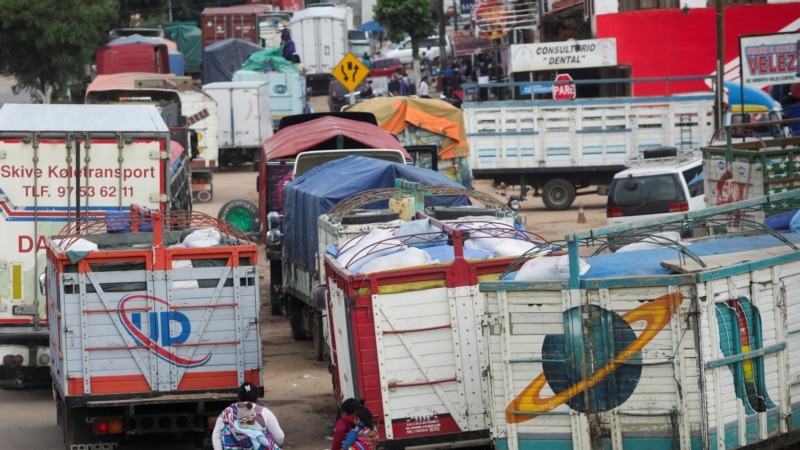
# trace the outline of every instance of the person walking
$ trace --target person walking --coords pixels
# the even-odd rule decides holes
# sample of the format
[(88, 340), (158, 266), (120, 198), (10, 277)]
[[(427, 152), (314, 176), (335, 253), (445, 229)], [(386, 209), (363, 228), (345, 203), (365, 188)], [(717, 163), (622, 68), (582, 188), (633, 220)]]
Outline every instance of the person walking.
[(255, 413), (255, 420), (262, 428), (266, 428), (275, 443), (280, 446), (285, 439), (285, 435), (274, 413), (267, 408), (256, 403), (259, 398), (259, 390), (257, 386), (250, 382), (244, 382), (239, 388), (237, 395), (238, 402), (234, 403), (225, 409), (217, 418), (214, 429), (212, 432), (212, 444), (213, 450), (224, 450), (225, 446), (223, 445), (225, 422), (224, 417), (238, 417), (238, 404), (242, 402), (252, 402)]
[(430, 87), (428, 83), (428, 76), (426, 75), (427, 76), (423, 76), (418, 89), (417, 91), (420, 98), (430, 98)]

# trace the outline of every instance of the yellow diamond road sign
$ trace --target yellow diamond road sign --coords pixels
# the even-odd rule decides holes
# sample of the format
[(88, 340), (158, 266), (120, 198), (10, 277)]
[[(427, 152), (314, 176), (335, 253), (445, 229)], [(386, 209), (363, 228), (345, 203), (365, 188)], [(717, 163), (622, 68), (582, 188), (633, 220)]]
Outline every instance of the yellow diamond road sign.
[(334, 70), (333, 75), (345, 88), (352, 92), (368, 75), (369, 69), (356, 57), (352, 53), (348, 52), (337, 65)]

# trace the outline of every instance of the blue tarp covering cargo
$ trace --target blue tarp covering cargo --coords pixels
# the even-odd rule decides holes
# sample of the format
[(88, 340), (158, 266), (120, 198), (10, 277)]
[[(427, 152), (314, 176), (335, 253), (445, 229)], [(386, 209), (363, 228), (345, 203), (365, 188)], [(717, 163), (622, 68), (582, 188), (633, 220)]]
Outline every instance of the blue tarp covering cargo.
[[(454, 187), (464, 187), (442, 174), (431, 170), (360, 156), (350, 156), (320, 165), (287, 184), (285, 191), (287, 205), (292, 205), (285, 212), (283, 229), (292, 231), (285, 233), (284, 253), (292, 262), (312, 268), (316, 266), (315, 255), (318, 251), (317, 217), (326, 213), (338, 202), (354, 194), (371, 189), (395, 187), (395, 180), (400, 179), (430, 185)], [(464, 206), (469, 204), (468, 198), (460, 196), (447, 196), (431, 197), (425, 196), (426, 206)], [(371, 209), (387, 208), (387, 200), (367, 206)]]

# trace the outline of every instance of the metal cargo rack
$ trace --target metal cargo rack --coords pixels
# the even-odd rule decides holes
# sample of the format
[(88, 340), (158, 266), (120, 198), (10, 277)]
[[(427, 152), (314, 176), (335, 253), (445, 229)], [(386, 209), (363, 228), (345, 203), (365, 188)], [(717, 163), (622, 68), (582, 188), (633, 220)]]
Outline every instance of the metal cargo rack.
[(647, 243), (678, 249), (683, 260), (690, 259), (697, 263), (701, 268), (706, 268), (706, 263), (688, 247), (676, 240), (654, 235), (666, 231), (695, 231), (710, 238), (723, 236), (765, 234), (772, 236), (795, 252), (800, 249), (781, 234), (758, 221), (748, 219), (748, 216), (771, 209), (774, 205), (791, 206), (796, 209), (800, 209), (800, 199), (795, 192), (787, 191), (781, 193), (760, 197), (750, 200), (688, 212), (675, 214), (656, 220), (639, 222), (623, 226), (597, 228), (565, 236), (565, 241), (552, 241), (553, 245), (563, 244), (567, 249), (570, 261), (570, 273), (569, 284), (570, 288), (578, 288), (580, 284), (579, 274), (579, 249), (583, 247), (594, 248), (592, 256), (602, 253), (614, 244), (627, 243), (648, 239)]
[(404, 180), (395, 180), (395, 188), (370, 189), (346, 198), (334, 205), (328, 213), (329, 220), (334, 223), (341, 222), (342, 218), (364, 206), (378, 201), (398, 198), (413, 197), (415, 201), (415, 212), (422, 211), (424, 203), (424, 197), (439, 196), (466, 196), (478, 200), (488, 209), (493, 209), (498, 217), (509, 217), (514, 213), (504, 203), (489, 195), (472, 189), (460, 188), (449, 186), (440, 186), (434, 185), (426, 186), (418, 182), (411, 182)]
[(96, 242), (99, 246), (118, 249), (122, 246), (150, 244), (154, 247), (179, 243), (181, 235), (189, 231), (205, 228), (213, 228), (218, 229), (226, 245), (256, 245), (233, 224), (197, 211), (172, 211), (164, 212), (149, 209), (133, 203), (128, 211), (100, 214), (91, 214), (69, 223), (56, 235), (51, 238), (58, 240), (61, 248), (68, 248), (75, 242), (82, 238)]

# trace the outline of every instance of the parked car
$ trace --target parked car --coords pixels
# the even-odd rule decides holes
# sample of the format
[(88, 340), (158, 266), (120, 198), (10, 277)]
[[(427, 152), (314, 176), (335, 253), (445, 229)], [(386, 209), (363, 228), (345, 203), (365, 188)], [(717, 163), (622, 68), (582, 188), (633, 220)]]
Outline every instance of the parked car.
[[(403, 65), (412, 65), (412, 42), (410, 37), (407, 37), (394, 47), (387, 50), (382, 54), (382, 57), (394, 57), (399, 59)], [(430, 36), (419, 41), (419, 56), (425, 54), (426, 58), (434, 64), (439, 64), (439, 36)], [(453, 55), (453, 49), (449, 37), (446, 36), (446, 51), (448, 56)]]
[(397, 73), (402, 76), (404, 73), (403, 65), (399, 59), (395, 57), (390, 57), (386, 58), (377, 58), (372, 61), (372, 66), (370, 70), (370, 77), (390, 77)]
[[(328, 101), (329, 111), (334, 112), (338, 112), (345, 106), (350, 104), (350, 92), (338, 80), (334, 79), (329, 82), (329, 90)], [(367, 89), (366, 81), (362, 81), (356, 88), (354, 91), (355, 101), (357, 104), (361, 99), (361, 92), (363, 92)]]
[(629, 168), (616, 174), (609, 187), (607, 205), (607, 225), (620, 225), (638, 221), (657, 219), (669, 214), (681, 212), (699, 210), (705, 208), (702, 156), (695, 152), (689, 151), (679, 152), (673, 147), (664, 147), (645, 151), (642, 157), (631, 161)]
[[(609, 186), (606, 213), (608, 226), (621, 226), (635, 222), (657, 220), (676, 213), (705, 209), (703, 159), (697, 151), (678, 152), (674, 147), (661, 147), (645, 150), (642, 156), (629, 162), (629, 168), (617, 173)], [(660, 227), (659, 238), (654, 238), (655, 243), (664, 242), (660, 239), (677, 239), (681, 237), (692, 237), (694, 232), (691, 227), (685, 228), (677, 223)], [(641, 240), (643, 236), (631, 235), (627, 231), (613, 235), (608, 247), (614, 252), (627, 245)]]

